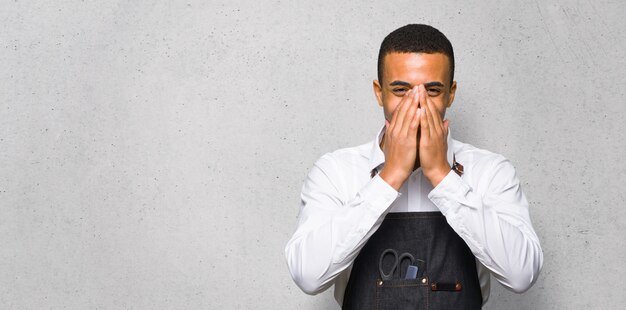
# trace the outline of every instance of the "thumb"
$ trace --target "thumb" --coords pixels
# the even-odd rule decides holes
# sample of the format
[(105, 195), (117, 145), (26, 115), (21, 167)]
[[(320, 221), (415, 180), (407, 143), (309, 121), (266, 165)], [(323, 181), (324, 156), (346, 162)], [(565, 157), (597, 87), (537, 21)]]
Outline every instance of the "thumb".
[(389, 122), (386, 118), (385, 120), (385, 127), (388, 128), (389, 126)]
[(449, 125), (449, 120), (447, 119), (445, 120), (444, 121), (444, 128), (447, 132), (448, 131)]

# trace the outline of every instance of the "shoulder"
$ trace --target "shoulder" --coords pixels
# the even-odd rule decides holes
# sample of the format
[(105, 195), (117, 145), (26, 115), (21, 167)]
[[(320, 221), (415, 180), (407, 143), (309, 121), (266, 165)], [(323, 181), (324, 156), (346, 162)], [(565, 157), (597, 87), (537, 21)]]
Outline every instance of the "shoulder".
[(360, 177), (370, 175), (366, 168), (369, 162), (369, 153), (371, 149), (368, 149), (368, 143), (355, 146), (337, 149), (333, 151), (322, 154), (315, 162), (309, 172), (304, 184), (303, 190), (310, 190), (314, 188), (334, 191), (343, 195), (347, 189), (351, 188)]
[(476, 147), (470, 144), (461, 142), (453, 139), (453, 149), (457, 160), (464, 168), (464, 179), (474, 185), (478, 188), (483, 189), (498, 187), (510, 187), (520, 182), (519, 181), (516, 170), (512, 163), (506, 157), (501, 154), (484, 149)]
[(488, 149), (479, 148), (471, 144), (452, 139), (453, 143), (453, 150), (457, 160), (460, 163), (464, 166), (471, 166), (477, 168), (486, 169), (493, 168), (504, 163), (510, 163), (506, 157), (501, 154), (487, 150)]
[(354, 146), (341, 148), (325, 153), (318, 158), (315, 164), (316, 166), (337, 169), (359, 168), (368, 163), (372, 145), (372, 141)]

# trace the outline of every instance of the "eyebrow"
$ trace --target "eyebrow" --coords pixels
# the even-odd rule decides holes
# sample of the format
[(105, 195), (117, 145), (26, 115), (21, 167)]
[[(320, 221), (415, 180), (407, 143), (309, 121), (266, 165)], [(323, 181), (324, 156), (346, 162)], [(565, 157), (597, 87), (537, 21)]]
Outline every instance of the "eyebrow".
[(388, 85), (391, 86), (405, 86), (411, 88), (411, 84), (407, 82), (401, 81), (400, 81), (397, 80), (392, 82)]
[[(407, 82), (397, 80), (390, 83), (389, 86), (403, 86), (411, 88), (411, 84)], [(436, 86), (440, 87), (444, 87), (444, 84), (438, 81), (433, 81), (431, 82), (425, 83), (424, 86), (426, 88)]]
[(429, 82), (424, 84), (425, 88), (436, 86), (440, 87), (444, 87), (444, 84), (438, 81), (432, 81), (434, 82)]

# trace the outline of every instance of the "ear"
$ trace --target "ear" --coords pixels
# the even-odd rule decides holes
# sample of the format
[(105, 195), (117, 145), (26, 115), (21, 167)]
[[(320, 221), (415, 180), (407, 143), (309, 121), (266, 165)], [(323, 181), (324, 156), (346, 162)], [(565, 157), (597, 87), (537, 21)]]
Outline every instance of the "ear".
[(450, 91), (449, 100), (447, 104), (447, 109), (448, 107), (449, 109), (453, 102), (455, 97), (455, 93), (456, 91), (457, 85), (456, 81), (453, 81), (451, 86)]
[(378, 80), (374, 80), (373, 83), (373, 87), (374, 93), (378, 102), (378, 105), (382, 107), (383, 107), (382, 92), (382, 90), (380, 84)]

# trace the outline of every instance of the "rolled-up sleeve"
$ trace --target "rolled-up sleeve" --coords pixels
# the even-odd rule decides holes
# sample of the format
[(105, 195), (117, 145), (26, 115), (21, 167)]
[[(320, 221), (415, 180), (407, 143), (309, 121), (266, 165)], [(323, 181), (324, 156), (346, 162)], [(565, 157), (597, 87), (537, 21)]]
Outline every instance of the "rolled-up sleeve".
[(441, 210), (450, 225), (466, 243), (479, 261), (492, 272), (495, 278), (507, 288), (518, 293), (524, 292), (534, 284), (540, 272), (543, 262), (543, 253), (537, 236), (531, 224), (528, 202), (523, 192), (513, 165), (503, 156), (497, 155), (479, 163), (473, 168), (481, 171), (480, 178), (486, 178), (471, 184), (486, 184), (480, 191), (470, 186), (463, 178), (452, 171), (428, 194), (429, 199)]
[(332, 285), (335, 278), (350, 265), (369, 238), (380, 225), (391, 204), (401, 194), (377, 175), (364, 184), (353, 197), (347, 197), (344, 189), (337, 185), (345, 183), (341, 181), (342, 171), (328, 152), (317, 160), (309, 172), (302, 186), (297, 227), (295, 232), (286, 245), (284, 252), (289, 270), (294, 281), (305, 293), (312, 295), (320, 293)]

